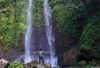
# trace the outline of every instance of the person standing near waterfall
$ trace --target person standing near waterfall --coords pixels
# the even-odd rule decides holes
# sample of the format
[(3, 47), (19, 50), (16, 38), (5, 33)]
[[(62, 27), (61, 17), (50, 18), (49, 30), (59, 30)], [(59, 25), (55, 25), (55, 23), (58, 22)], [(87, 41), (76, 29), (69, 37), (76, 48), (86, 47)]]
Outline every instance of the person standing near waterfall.
[(46, 52), (41, 49), (43, 48), (40, 48), (38, 52), (33, 52), (33, 54), (34, 54), (38, 53), (39, 55), (39, 62), (40, 64), (42, 60), (42, 64), (44, 64), (44, 53), (48, 53), (50, 52)]

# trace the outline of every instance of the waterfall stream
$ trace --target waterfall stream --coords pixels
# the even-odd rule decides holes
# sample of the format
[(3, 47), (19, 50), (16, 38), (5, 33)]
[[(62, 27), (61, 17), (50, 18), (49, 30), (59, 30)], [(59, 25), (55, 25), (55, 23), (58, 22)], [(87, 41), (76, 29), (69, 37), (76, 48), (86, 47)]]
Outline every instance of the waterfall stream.
[[(55, 46), (54, 45), (55, 39), (52, 28), (52, 23), (50, 21), (51, 16), (50, 9), (48, 2), (48, 0), (44, 0), (44, 9), (45, 21), (46, 27), (45, 25), (46, 29), (46, 33), (49, 45), (50, 49), (49, 52), (50, 50), (50, 58), (49, 56), (50, 60), (50, 64), (54, 67), (57, 66), (57, 57), (55, 55)], [(48, 60), (48, 59), (47, 58), (47, 60)]]
[(26, 8), (27, 12), (27, 14), (26, 14), (27, 16), (26, 20), (27, 26), (25, 36), (25, 57), (24, 62), (25, 64), (32, 61), (30, 48), (31, 44), (30, 43), (31, 39), (30, 41), (31, 37), (32, 32), (31, 34), (32, 30), (31, 32), (32, 28), (31, 30), (32, 26), (32, 1), (34, 0), (28, 0), (27, 10)]

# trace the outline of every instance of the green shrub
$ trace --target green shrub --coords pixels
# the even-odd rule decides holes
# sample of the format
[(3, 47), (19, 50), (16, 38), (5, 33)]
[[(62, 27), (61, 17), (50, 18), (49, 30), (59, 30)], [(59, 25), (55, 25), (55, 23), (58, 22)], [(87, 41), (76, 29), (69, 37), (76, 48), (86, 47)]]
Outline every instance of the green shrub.
[(85, 66), (87, 63), (84, 61), (80, 61), (79, 64), (83, 66)]
[(100, 65), (100, 62), (97, 60), (93, 60), (89, 62), (89, 65), (92, 66), (96, 66)]
[(8, 68), (23, 68), (23, 64), (20, 62), (13, 62), (13, 64), (12, 62)]

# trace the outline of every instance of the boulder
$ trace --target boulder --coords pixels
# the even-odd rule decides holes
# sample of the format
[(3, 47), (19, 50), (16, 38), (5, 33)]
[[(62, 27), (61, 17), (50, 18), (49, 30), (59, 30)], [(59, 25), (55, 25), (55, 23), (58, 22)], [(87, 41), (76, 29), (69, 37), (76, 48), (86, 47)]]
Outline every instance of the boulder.
[(58, 66), (54, 67), (51, 68), (61, 68)]
[(39, 64), (39, 62), (38, 61), (35, 61), (28, 63), (24, 65), (24, 68), (52, 68), (51, 65), (47, 64)]
[(36, 66), (39, 64), (38, 61), (32, 61), (32, 62), (25, 64), (24, 63), (24, 68), (30, 68), (28, 67), (38, 68)]
[(40, 68), (45, 68), (43, 65), (39, 64), (35, 67)]
[(0, 59), (0, 68), (7, 68), (9, 66), (10, 62), (6, 60), (2, 59)]

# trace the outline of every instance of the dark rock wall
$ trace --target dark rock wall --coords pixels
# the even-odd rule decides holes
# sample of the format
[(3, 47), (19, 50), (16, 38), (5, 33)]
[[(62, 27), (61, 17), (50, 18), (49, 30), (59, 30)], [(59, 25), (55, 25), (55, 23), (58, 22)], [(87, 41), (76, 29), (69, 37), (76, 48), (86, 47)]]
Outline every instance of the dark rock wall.
[(37, 51), (41, 48), (46, 51), (50, 50), (49, 49), (48, 45), (49, 47), (48, 42), (46, 35), (45, 26), (43, 25), (41, 26), (34, 26), (33, 28), (31, 40), (31, 51)]

